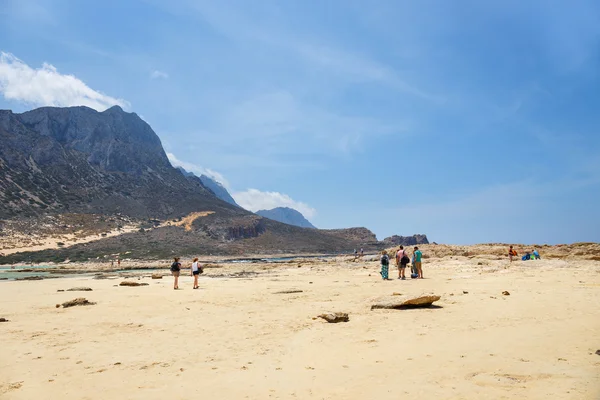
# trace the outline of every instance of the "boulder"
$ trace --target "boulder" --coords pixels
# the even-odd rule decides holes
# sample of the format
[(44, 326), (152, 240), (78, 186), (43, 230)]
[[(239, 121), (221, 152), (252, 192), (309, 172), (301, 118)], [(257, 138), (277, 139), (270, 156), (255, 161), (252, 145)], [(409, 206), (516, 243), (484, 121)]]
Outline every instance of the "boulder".
[(431, 306), (434, 302), (439, 300), (440, 296), (432, 294), (424, 294), (417, 296), (405, 296), (398, 298), (396, 297), (392, 299), (385, 299), (376, 303), (371, 306), (371, 310), (378, 309), (401, 309), (421, 307), (427, 307)]
[(76, 298), (76, 299), (62, 303), (62, 307), (65, 308), (76, 306), (83, 306), (92, 305), (96, 304), (96, 303), (88, 301), (87, 299), (83, 298)]
[(66, 290), (68, 291), (92, 291), (92, 289), (88, 287), (76, 287), (72, 288)]
[(503, 291), (502, 294), (506, 296), (510, 295), (511, 294), (507, 291)]
[(120, 283), (119, 286), (146, 286), (150, 284), (146, 283), (143, 283), (127, 281), (124, 281)]
[(329, 313), (318, 315), (318, 317), (324, 319), (328, 322), (330, 323), (347, 322), (349, 321), (349, 317), (347, 313), (337, 312), (333, 313)]
[(163, 275), (162, 274), (154, 273), (153, 273), (151, 277), (153, 279), (162, 279), (163, 277)]

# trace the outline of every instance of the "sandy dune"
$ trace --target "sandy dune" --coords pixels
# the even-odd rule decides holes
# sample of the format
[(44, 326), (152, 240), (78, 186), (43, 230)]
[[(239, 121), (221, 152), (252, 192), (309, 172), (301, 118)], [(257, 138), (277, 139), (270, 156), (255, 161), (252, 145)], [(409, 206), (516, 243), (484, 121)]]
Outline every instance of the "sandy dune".
[[(552, 260), (517, 262), (509, 266), (507, 260), (482, 260), (458, 257), (424, 260), (425, 280), (380, 281), (376, 262), (263, 265), (240, 265), (209, 270), (201, 280), (201, 290), (192, 290), (191, 276), (182, 277), (181, 290), (173, 291), (171, 277), (156, 281), (142, 276), (143, 287), (115, 287), (122, 279), (97, 280), (80, 277), (29, 282), (0, 282), (0, 316), (11, 320), (0, 324), (0, 399), (270, 399), (395, 399), (399, 398), (444, 399), (600, 399), (600, 335), (600, 262)], [(412, 294), (431, 292), (441, 295), (440, 308), (404, 310), (369, 310), (373, 300), (391, 296), (393, 292)], [(330, 324), (312, 317), (327, 311), (343, 311), (351, 315), (348, 323)], [(54, 304), (84, 296), (97, 305), (64, 309)], [(90, 286), (93, 292), (56, 292), (76, 286)], [(275, 294), (293, 288), (303, 293)]]

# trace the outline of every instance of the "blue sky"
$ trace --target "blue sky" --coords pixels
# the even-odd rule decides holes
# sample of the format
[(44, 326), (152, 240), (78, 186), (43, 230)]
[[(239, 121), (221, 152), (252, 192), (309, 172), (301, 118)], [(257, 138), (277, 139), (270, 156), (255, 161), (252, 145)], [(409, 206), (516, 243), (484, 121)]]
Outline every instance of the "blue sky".
[(251, 209), (285, 205), (299, 209), (319, 228), (366, 226), (379, 237), (424, 233), (435, 242), (463, 244), (491, 242), (534, 243), (563, 243), (600, 240), (600, 47), (600, 4), (596, 1), (346, 1), (283, 1), (109, 0), (101, 2), (46, 0), (0, 0), (0, 107), (21, 111), (43, 105), (88, 105), (101, 110), (115, 103), (142, 116), (156, 130), (173, 162), (217, 176), (240, 203)]

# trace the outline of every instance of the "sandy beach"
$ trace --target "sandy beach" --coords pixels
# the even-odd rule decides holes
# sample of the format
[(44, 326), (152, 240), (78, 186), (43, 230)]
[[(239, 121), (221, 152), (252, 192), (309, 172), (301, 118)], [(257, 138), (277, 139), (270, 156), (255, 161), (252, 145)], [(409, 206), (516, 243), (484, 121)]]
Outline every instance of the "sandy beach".
[[(200, 290), (192, 290), (192, 277), (183, 274), (178, 292), (173, 290), (171, 276), (152, 280), (147, 270), (132, 278), (96, 279), (78, 276), (38, 281), (0, 281), (0, 317), (10, 320), (0, 323), (0, 399), (239, 399), (303, 399), (395, 399), (399, 398), (446, 399), (600, 399), (600, 301), (600, 262), (591, 260), (546, 260), (519, 262), (461, 257), (433, 257), (424, 261), (425, 280), (381, 281), (377, 261), (344, 261), (233, 265), (207, 270), (200, 280)], [(401, 310), (371, 310), (369, 306), (379, 299), (393, 298), (394, 293), (408, 294), (433, 293), (441, 296), (436, 308)], [(328, 311), (348, 312), (351, 321), (332, 325), (315, 316)], [(54, 305), (82, 296), (97, 304), (63, 309)], [(88, 292), (57, 292), (82, 285), (94, 289)], [(117, 286), (123, 280), (150, 284), (138, 287)], [(276, 293), (294, 290), (298, 293)]]

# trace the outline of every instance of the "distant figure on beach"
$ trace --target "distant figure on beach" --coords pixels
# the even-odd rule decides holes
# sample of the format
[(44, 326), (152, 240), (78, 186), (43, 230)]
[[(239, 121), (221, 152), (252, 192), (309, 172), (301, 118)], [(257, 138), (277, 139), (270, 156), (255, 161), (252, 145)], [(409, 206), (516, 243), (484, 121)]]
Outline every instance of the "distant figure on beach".
[(513, 261), (513, 256), (517, 256), (517, 252), (514, 250), (512, 245), (510, 245), (509, 248), (509, 259), (511, 263)]
[(362, 247), (360, 250), (360, 257), (362, 258), (364, 255), (364, 251)]
[(174, 288), (175, 290), (179, 289), (178, 286), (178, 279), (180, 275), (181, 265), (180, 261), (179, 263), (180, 258), (179, 257), (175, 257), (170, 269), (172, 274), (174, 277)]
[(380, 273), (384, 281), (385, 280), (389, 280), (389, 257), (387, 253), (388, 252), (384, 250), (380, 258), (381, 265), (381, 269)]
[(354, 259), (355, 261), (358, 257), (358, 253), (357, 249), (354, 249)]
[(191, 274), (194, 278), (194, 280), (193, 289), (197, 289), (199, 288), (198, 283), (198, 277), (201, 272), (202, 274), (202, 269), (198, 261), (198, 258), (194, 258), (193, 261), (191, 269)]
[(532, 253), (533, 257), (531, 258), (536, 259), (538, 260), (541, 259), (541, 258), (538, 251), (535, 248)]
[(399, 274), (398, 279), (405, 280), (405, 270), (407, 265), (410, 261), (410, 260), (407, 254), (402, 245), (401, 245), (398, 251), (396, 256), (398, 271)]
[(418, 277), (418, 278), (423, 279), (422, 264), (422, 254), (420, 250), (415, 245), (413, 254), (415, 258), (414, 264), (417, 271)]
[(120, 268), (121, 261), (119, 257), (117, 257), (117, 267)]

